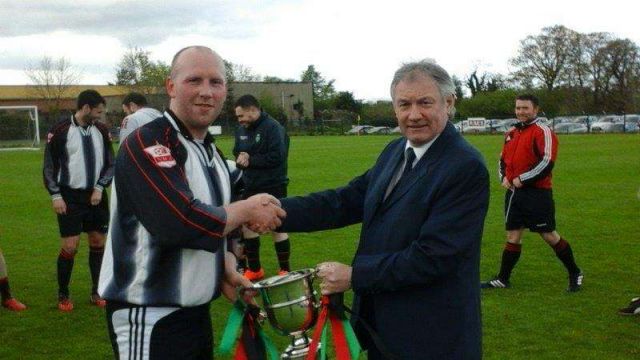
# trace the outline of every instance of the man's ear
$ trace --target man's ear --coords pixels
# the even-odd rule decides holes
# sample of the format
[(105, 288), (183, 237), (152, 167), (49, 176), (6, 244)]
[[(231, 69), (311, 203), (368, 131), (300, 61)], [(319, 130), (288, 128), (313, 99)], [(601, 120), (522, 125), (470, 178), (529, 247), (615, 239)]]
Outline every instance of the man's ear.
[(175, 84), (171, 78), (172, 77), (167, 77), (167, 78), (165, 81), (165, 86), (167, 93), (171, 99), (175, 97)]
[(450, 113), (453, 108), (454, 108), (455, 104), (455, 94), (454, 96), (453, 94), (446, 97), (445, 96), (445, 100), (447, 108), (447, 113)]

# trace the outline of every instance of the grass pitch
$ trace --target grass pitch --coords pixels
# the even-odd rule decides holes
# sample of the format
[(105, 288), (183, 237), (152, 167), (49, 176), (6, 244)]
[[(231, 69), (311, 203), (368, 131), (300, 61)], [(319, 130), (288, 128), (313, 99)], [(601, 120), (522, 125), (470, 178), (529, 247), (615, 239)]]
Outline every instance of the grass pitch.
[[(556, 202), (558, 231), (571, 243), (578, 263), (585, 273), (584, 288), (580, 293), (566, 294), (566, 272), (549, 247), (535, 234), (525, 233), (523, 253), (512, 277), (512, 289), (483, 291), (484, 358), (492, 359), (639, 359), (638, 334), (639, 318), (618, 316), (615, 311), (640, 293), (640, 255), (638, 251), (640, 202), (637, 196), (640, 183), (640, 138), (636, 135), (576, 135), (560, 137), (559, 159), (554, 170), (554, 194)], [(57, 311), (55, 263), (59, 248), (57, 223), (41, 179), (42, 152), (2, 151), (0, 155), (0, 244), (7, 260), (13, 293), (30, 307), (27, 311), (15, 314), (0, 308), (0, 359), (112, 359), (103, 311), (89, 305), (90, 279), (88, 267), (88, 247), (84, 236), (76, 260), (71, 286), (71, 295), (77, 305), (72, 313), (64, 314)], [(292, 137), (289, 160), (290, 194), (297, 195), (342, 185), (371, 166), (382, 149), (393, 137), (387, 136), (368, 136), (354, 137), (337, 136), (333, 137)], [(502, 205), (504, 195), (497, 180), (497, 162), (502, 142), (501, 136), (472, 136), (466, 138), (483, 153), (492, 176), (491, 201), (483, 238), (481, 271), (484, 279), (497, 273), (504, 240)], [(292, 234), (292, 269), (312, 267), (319, 262), (333, 260), (349, 263), (355, 250), (359, 232), (358, 225), (343, 229), (309, 234)], [(230, 307), (226, 300), (218, 299), (212, 307), (215, 341), (219, 341)], [(263, 236), (262, 259), (268, 274), (275, 274), (277, 267), (271, 239)], [(286, 347), (286, 339), (274, 333), (267, 324), (267, 331), (280, 349)], [(221, 138), (218, 144), (229, 155), (233, 139)]]

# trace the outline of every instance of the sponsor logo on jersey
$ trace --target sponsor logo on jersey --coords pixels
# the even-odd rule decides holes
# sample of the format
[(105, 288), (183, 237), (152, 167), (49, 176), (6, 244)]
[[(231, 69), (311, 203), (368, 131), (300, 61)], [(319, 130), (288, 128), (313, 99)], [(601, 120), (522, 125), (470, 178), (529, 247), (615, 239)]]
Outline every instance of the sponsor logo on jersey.
[(166, 168), (170, 168), (176, 165), (176, 162), (171, 153), (169, 148), (159, 144), (145, 148), (144, 151), (150, 155), (155, 165), (161, 167)]

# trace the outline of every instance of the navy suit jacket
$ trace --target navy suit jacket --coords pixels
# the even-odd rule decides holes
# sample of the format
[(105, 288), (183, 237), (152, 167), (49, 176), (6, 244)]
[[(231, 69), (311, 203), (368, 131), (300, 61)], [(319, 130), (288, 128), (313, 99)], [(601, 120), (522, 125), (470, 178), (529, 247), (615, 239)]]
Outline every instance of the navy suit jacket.
[[(402, 158), (406, 143), (405, 137), (394, 141), (385, 148), (372, 168), (343, 187), (303, 196), (283, 199), (281, 204), (288, 214), (281, 231), (304, 232), (337, 228), (361, 222), (362, 226), (358, 248), (353, 260), (352, 287), (355, 292), (353, 310), (375, 328), (386, 348), (399, 359), (481, 359), (481, 319), (479, 277), (480, 245), (489, 197), (489, 176), (481, 155), (456, 132), (449, 122), (444, 130), (405, 179), (400, 182), (387, 199), (383, 200), (386, 189)], [(381, 357), (364, 328), (356, 321), (353, 326), (363, 346), (370, 348), (369, 358)]]

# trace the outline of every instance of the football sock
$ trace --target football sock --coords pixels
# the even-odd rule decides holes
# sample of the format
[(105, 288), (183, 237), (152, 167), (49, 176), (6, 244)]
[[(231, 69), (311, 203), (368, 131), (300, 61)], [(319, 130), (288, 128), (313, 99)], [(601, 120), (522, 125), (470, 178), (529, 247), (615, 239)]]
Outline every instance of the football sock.
[(521, 254), (521, 244), (515, 244), (508, 242), (506, 242), (502, 255), (502, 259), (501, 263), (500, 272), (498, 276), (499, 279), (505, 281), (509, 281), (510, 276), (512, 271), (519, 259)]
[(0, 279), (5, 278), (8, 276), (5, 260), (3, 255), (1, 251), (0, 252)]
[(2, 277), (4, 278), (0, 278), (0, 295), (2, 302), (11, 298), (10, 290), (9, 286), (8, 277)]
[(290, 257), (290, 240), (288, 239), (280, 241), (274, 243), (275, 249), (277, 255), (279, 266), (281, 270), (290, 271), (289, 259)]
[(92, 281), (92, 294), (97, 293), (97, 289), (102, 261), (104, 253), (104, 246), (100, 247), (90, 247), (89, 256), (89, 264)]
[(246, 256), (243, 256), (237, 259), (237, 267), (239, 271), (243, 272), (247, 269), (248, 263), (247, 265), (247, 260)]
[(260, 236), (253, 238), (248, 238), (243, 240), (245, 248), (245, 252), (248, 263), (248, 266), (251, 271), (259, 271), (261, 267), (259, 250), (260, 248)]
[(69, 297), (69, 284), (74, 263), (75, 253), (70, 253), (61, 248), (58, 258), (57, 263), (57, 273), (59, 289), (59, 296)]
[(561, 261), (564, 265), (570, 274), (577, 274), (581, 271), (576, 264), (574, 258), (572, 250), (570, 244), (562, 238), (561, 238), (556, 245), (553, 246), (554, 252), (555, 250), (556, 255)]

